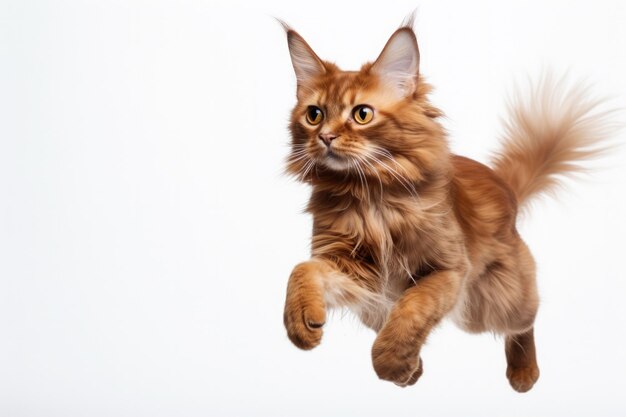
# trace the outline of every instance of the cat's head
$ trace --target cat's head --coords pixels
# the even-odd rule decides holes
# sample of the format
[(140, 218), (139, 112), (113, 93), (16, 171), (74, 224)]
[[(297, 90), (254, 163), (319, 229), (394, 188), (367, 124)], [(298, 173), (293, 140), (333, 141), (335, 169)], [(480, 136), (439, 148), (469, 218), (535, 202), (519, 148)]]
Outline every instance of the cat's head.
[(407, 189), (423, 179), (443, 161), (447, 160), (448, 150), (442, 127), (435, 119), (442, 114), (428, 102), (426, 96), (430, 88), (419, 75), (420, 56), (415, 34), (410, 25), (404, 25), (394, 32), (375, 61), (363, 65), (359, 71), (342, 71), (335, 64), (321, 60), (301, 36), (291, 28), (286, 27), (289, 49), (297, 80), (297, 103), (292, 112), (290, 127), (292, 135), (292, 149), (287, 162), (287, 171), (306, 182), (319, 180), (363, 183), (369, 178), (388, 187), (397, 186)]

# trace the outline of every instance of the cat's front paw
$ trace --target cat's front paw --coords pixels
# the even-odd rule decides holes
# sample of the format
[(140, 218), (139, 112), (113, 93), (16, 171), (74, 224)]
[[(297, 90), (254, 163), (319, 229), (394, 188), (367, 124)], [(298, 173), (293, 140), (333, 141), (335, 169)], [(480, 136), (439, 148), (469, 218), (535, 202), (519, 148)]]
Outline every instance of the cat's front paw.
[(423, 372), (422, 362), (419, 356), (419, 347), (416, 343), (409, 341), (403, 341), (388, 334), (383, 330), (379, 334), (372, 348), (372, 358), (374, 369), (380, 379), (390, 381), (402, 387), (404, 387), (415, 384)]
[(423, 362), (420, 357), (419, 359), (418, 357), (419, 364), (417, 370), (414, 371), (413, 375), (412, 375), (404, 386), (408, 386), (413, 385), (417, 382), (423, 373)]
[(286, 300), (284, 312), (284, 323), (289, 339), (298, 347), (305, 350), (312, 349), (320, 343), (322, 336), (322, 328), (325, 323), (326, 311), (323, 294), (323, 289), (320, 282), (319, 275), (320, 263), (314, 262), (305, 262), (296, 266), (292, 272), (288, 283)]
[(306, 297), (298, 296), (287, 299), (284, 312), (284, 322), (289, 339), (300, 349), (309, 350), (319, 345), (323, 332), (322, 328), (325, 323), (325, 307), (321, 298), (312, 296)]

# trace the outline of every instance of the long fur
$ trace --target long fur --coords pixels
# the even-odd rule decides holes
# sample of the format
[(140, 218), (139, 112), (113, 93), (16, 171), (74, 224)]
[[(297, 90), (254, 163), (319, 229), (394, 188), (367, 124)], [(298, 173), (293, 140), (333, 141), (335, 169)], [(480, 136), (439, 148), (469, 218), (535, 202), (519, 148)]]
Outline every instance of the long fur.
[(584, 162), (602, 155), (608, 150), (607, 141), (612, 132), (611, 111), (601, 111), (602, 100), (591, 99), (589, 88), (582, 84), (567, 88), (565, 78), (557, 81), (550, 75), (544, 75), (537, 84), (529, 89), (530, 93), (526, 97), (519, 91), (509, 108), (509, 117), (505, 124), (502, 148), (493, 159), (493, 169), (511, 187), (519, 203), (523, 204), (536, 195), (553, 192), (560, 186), (559, 179), (564, 176), (569, 176), (585, 171)]
[[(466, 332), (491, 332), (504, 335), (508, 378), (512, 387), (519, 392), (529, 391), (540, 376), (535, 354), (533, 325), (539, 304), (533, 257), (516, 229), (517, 207), (535, 195), (553, 189), (559, 176), (571, 174), (583, 168), (579, 163), (600, 154), (609, 129), (608, 114), (598, 112), (598, 102), (588, 99), (587, 89), (567, 89), (545, 78), (531, 93), (529, 101), (519, 100), (512, 105), (512, 116), (506, 127), (503, 148), (494, 158), (494, 169), (450, 152), (446, 135), (438, 119), (443, 114), (427, 99), (431, 89), (419, 72), (419, 48), (411, 27), (402, 26), (391, 37), (377, 59), (355, 71), (343, 71), (330, 62), (322, 61), (298, 33), (285, 25), (292, 61), (297, 77), (297, 101), (290, 120), (292, 148), (287, 160), (287, 172), (313, 187), (307, 210), (313, 217), (311, 259), (296, 265), (289, 279), (283, 320), (290, 340), (301, 349), (312, 349), (321, 342), (327, 309), (346, 306), (378, 334), (372, 349), (372, 363), (378, 376), (402, 386), (414, 384), (424, 371), (419, 352), (429, 333), (447, 315)], [(374, 114), (370, 121), (359, 124), (356, 111), (365, 106)]]

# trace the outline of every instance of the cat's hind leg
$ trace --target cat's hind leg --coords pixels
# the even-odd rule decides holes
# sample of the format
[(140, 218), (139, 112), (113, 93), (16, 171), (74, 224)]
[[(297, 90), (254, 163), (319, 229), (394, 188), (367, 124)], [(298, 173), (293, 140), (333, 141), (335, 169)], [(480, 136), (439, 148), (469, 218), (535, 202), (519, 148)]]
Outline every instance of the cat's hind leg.
[[(518, 328), (526, 323), (516, 323), (512, 320), (512, 327), (515, 332), (507, 335), (505, 341), (505, 350), (507, 362), (506, 375), (513, 389), (519, 392), (528, 392), (537, 381), (540, 373), (537, 363), (534, 336), (534, 326), (519, 333)], [(536, 285), (535, 263), (526, 244), (520, 239), (517, 246), (517, 262), (518, 278), (522, 284), (521, 288), (525, 290), (520, 299), (519, 310), (532, 314), (534, 320), (538, 306), (538, 299)]]
[(503, 335), (505, 339), (505, 350), (507, 361), (507, 369), (506, 374), (512, 387), (519, 392), (529, 391), (540, 375), (537, 364), (533, 328), (539, 302), (536, 285), (534, 260), (524, 242), (518, 239), (509, 249), (487, 265), (482, 273), (466, 288), (467, 294), (456, 320), (461, 327), (468, 331), (477, 333), (488, 331)]
[(537, 364), (533, 328), (521, 334), (506, 336), (505, 345), (505, 350), (507, 362), (507, 366), (506, 375), (513, 389), (519, 392), (528, 392), (539, 378), (539, 369)]

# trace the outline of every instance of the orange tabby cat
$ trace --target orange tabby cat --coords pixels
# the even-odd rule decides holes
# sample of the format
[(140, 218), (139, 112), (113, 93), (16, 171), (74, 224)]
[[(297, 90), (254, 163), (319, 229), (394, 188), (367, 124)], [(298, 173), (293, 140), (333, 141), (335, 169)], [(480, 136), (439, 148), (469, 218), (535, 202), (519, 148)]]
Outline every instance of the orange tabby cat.
[(290, 340), (301, 349), (311, 349), (320, 343), (327, 308), (347, 307), (357, 314), (363, 323), (378, 333), (372, 349), (373, 366), (379, 377), (402, 386), (413, 385), (422, 374), (421, 348), (432, 328), (448, 315), (465, 331), (504, 334), (508, 378), (515, 391), (527, 392), (539, 378), (533, 334), (533, 324), (538, 306), (534, 259), (515, 228), (518, 206), (555, 185), (554, 175), (570, 173), (579, 169), (575, 162), (595, 155), (601, 150), (595, 145), (604, 133), (605, 119), (596, 113), (596, 106), (576, 91), (563, 92), (546, 80), (532, 93), (530, 102), (515, 104), (502, 151), (495, 158), (491, 168), (470, 159), (450, 154), (444, 130), (438, 120), (442, 113), (427, 101), (430, 88), (419, 74), (419, 52), (411, 21), (394, 32), (376, 61), (363, 65), (359, 71), (341, 71), (336, 65), (321, 60), (298, 33), (287, 27), (288, 45), (297, 79), (297, 103), (291, 117), (292, 149), (286, 170), (313, 187), (308, 209), (313, 216), (312, 258), (296, 266), (289, 279), (283, 320)]

